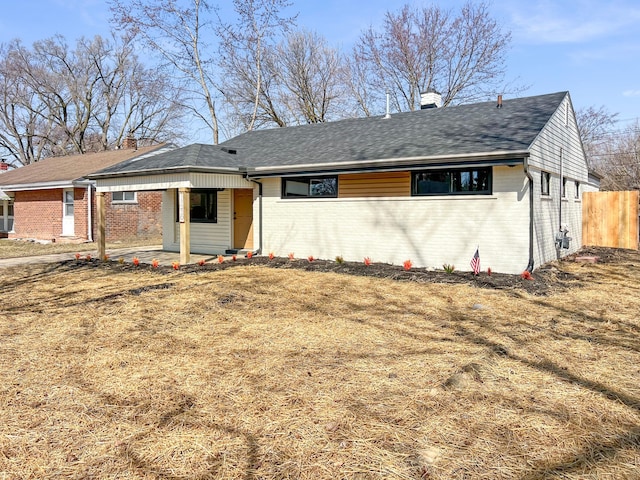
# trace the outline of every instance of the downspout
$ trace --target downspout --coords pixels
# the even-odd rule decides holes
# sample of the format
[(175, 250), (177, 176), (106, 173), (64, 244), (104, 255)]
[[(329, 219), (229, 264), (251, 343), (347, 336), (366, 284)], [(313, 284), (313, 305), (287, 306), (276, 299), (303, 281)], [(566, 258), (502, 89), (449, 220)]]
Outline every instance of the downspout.
[(259, 255), (262, 253), (263, 239), (263, 208), (262, 204), (263, 196), (263, 184), (259, 181), (252, 179), (248, 179), (252, 182), (258, 185), (259, 190), (258, 194), (259, 208), (259, 213), (258, 224), (259, 232), (258, 249), (253, 252), (253, 254)]
[(563, 174), (563, 149), (561, 146), (560, 151), (560, 158), (559, 173), (560, 177), (559, 196), (559, 231), (563, 231), (562, 224), (562, 213), (563, 191), (564, 187)]
[(88, 207), (87, 218), (87, 239), (89, 242), (93, 242), (93, 236), (92, 227), (93, 229), (92, 220), (92, 185), (88, 183), (87, 188), (87, 203)]
[(523, 164), (524, 166), (524, 172), (529, 180), (529, 258), (526, 271), (533, 272), (534, 266), (534, 180), (529, 169), (528, 157), (525, 156)]

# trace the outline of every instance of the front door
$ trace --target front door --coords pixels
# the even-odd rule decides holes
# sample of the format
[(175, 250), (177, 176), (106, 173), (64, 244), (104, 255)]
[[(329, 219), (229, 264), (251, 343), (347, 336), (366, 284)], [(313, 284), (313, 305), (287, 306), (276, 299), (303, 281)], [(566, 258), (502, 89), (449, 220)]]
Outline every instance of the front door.
[(72, 236), (75, 234), (74, 229), (74, 189), (63, 189), (63, 210), (62, 233), (63, 236)]
[(234, 248), (239, 249), (253, 249), (253, 189), (234, 189), (234, 198), (233, 202), (234, 208)]

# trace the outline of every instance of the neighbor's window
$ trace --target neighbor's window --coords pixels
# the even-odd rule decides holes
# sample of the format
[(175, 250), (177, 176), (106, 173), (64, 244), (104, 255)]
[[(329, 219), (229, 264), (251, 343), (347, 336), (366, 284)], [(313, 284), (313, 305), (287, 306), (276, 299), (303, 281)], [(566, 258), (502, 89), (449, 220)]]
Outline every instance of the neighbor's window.
[(580, 199), (580, 182), (575, 181), (575, 197), (576, 199)]
[(130, 191), (125, 191), (121, 192), (112, 192), (112, 202), (116, 203), (119, 202), (125, 202), (129, 203), (136, 202), (136, 192)]
[(295, 177), (282, 179), (282, 198), (337, 197), (338, 189), (338, 181), (337, 176), (321, 176), (317, 177)]
[(550, 178), (551, 176), (549, 172), (544, 172), (543, 170), (541, 177), (541, 194), (544, 195), (550, 195)]
[[(194, 223), (217, 223), (217, 196), (218, 190), (212, 189), (202, 190), (190, 190), (190, 221)], [(179, 205), (179, 191), (178, 194), (176, 205)], [(177, 218), (179, 215), (179, 208), (176, 208)]]
[(492, 190), (492, 167), (484, 168), (456, 169), (417, 171), (412, 173), (412, 195), (453, 195), (476, 194), (491, 194)]

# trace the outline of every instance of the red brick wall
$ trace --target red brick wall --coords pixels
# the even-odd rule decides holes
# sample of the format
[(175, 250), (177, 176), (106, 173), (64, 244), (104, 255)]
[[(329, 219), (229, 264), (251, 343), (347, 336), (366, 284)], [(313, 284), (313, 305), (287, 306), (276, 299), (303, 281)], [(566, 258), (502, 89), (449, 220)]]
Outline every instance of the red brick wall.
[[(63, 189), (49, 189), (51, 190), (15, 191), (14, 206), (14, 233), (8, 234), (12, 238), (30, 238), (60, 241), (69, 240), (69, 237), (62, 237)], [(106, 206), (106, 241), (137, 239), (161, 238), (162, 234), (161, 216), (162, 192), (137, 192), (137, 203), (112, 204), (110, 192), (105, 194)], [(74, 239), (88, 240), (87, 221), (87, 188), (75, 188), (74, 193)], [(95, 206), (95, 191), (92, 191), (92, 239), (96, 241), (96, 232), (97, 218)]]
[(134, 239), (145, 239), (156, 238), (160, 241), (162, 234), (162, 222), (161, 218), (162, 198), (162, 192), (136, 192), (136, 203), (112, 203), (112, 193), (105, 193), (106, 221), (106, 241)]
[[(62, 239), (63, 189), (51, 189), (49, 190), (17, 191), (14, 198), (14, 233), (10, 234), (10, 238), (32, 238), (57, 241)], [(74, 238), (87, 239), (87, 208), (86, 189), (76, 188), (74, 192)]]

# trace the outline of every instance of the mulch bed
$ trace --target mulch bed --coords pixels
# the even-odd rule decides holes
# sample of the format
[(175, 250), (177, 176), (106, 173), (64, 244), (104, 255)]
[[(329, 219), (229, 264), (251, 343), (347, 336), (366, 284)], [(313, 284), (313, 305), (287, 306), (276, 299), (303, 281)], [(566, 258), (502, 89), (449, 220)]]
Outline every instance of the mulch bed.
[[(579, 287), (581, 283), (579, 275), (567, 271), (562, 267), (569, 262), (575, 262), (576, 257), (595, 256), (599, 263), (626, 262), (632, 265), (640, 264), (640, 256), (638, 251), (620, 249), (588, 247), (559, 261), (546, 264), (535, 270), (529, 279), (519, 275), (494, 273), (490, 275), (485, 271), (476, 276), (471, 272), (455, 271), (449, 274), (443, 270), (434, 270), (414, 268), (407, 271), (401, 266), (379, 263), (366, 265), (362, 262), (339, 262), (328, 260), (291, 259), (280, 257), (255, 256), (251, 258), (239, 258), (234, 261), (208, 262), (203, 265), (191, 264), (178, 267), (180, 272), (194, 274), (228, 269), (240, 266), (262, 266), (281, 269), (295, 269), (318, 272), (330, 272), (350, 275), (381, 278), (411, 282), (449, 284), (465, 284), (487, 289), (504, 290), (523, 290), (532, 295), (547, 295), (570, 288)], [(172, 266), (161, 265), (155, 268), (148, 264), (135, 265), (113, 261), (104, 262), (93, 259), (91, 260), (74, 260), (63, 262), (70, 267), (88, 267), (117, 269), (122, 271), (153, 270), (163, 274), (176, 272)]]

